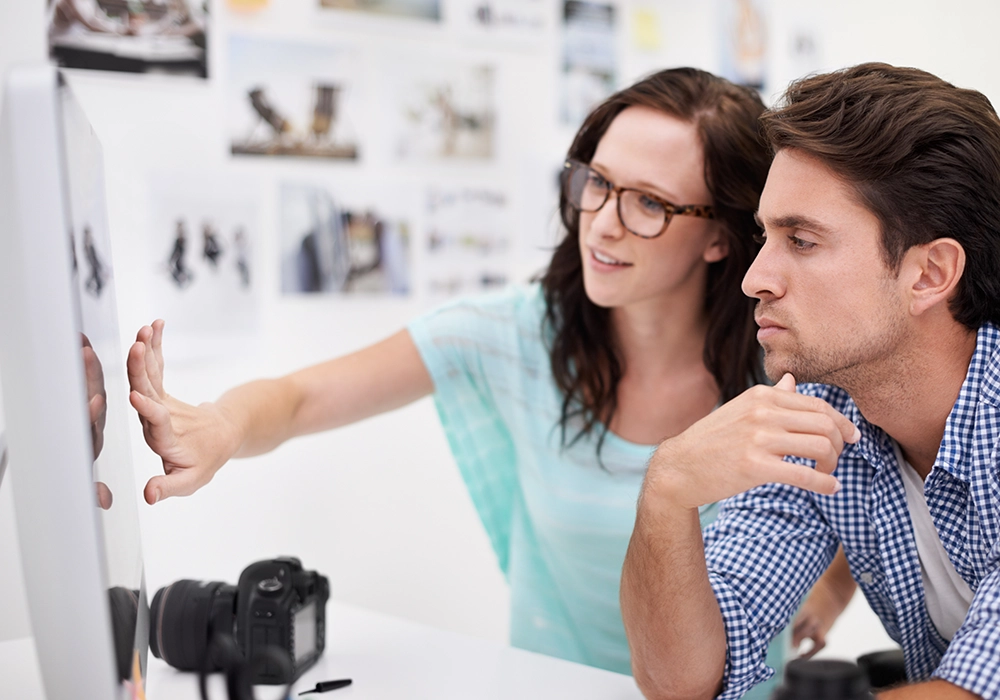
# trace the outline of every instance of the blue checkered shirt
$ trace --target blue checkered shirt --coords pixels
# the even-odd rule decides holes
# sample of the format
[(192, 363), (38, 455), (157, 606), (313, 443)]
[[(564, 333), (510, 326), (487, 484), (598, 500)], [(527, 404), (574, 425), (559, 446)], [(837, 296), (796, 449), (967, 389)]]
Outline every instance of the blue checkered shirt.
[(709, 577), (724, 618), (728, 648), (722, 700), (735, 699), (774, 673), (764, 663), (766, 643), (787, 625), (802, 600), (833, 558), (842, 543), (855, 580), (892, 639), (903, 647), (909, 680), (943, 679), (989, 700), (1000, 699), (1000, 458), (1000, 332), (989, 323), (979, 329), (976, 348), (958, 398), (946, 422), (944, 435), (933, 468), (925, 482), (925, 495), (935, 527), (954, 567), (976, 594), (964, 622), (950, 643), (939, 634), (925, 607), (921, 569), (901, 477), (890, 436), (865, 420), (846, 392), (833, 386), (800, 384), (798, 392), (823, 398), (857, 425), (862, 433), (858, 444), (845, 446), (836, 472), (843, 489), (833, 496), (822, 496), (785, 485), (767, 484), (726, 501), (716, 522), (704, 532)]

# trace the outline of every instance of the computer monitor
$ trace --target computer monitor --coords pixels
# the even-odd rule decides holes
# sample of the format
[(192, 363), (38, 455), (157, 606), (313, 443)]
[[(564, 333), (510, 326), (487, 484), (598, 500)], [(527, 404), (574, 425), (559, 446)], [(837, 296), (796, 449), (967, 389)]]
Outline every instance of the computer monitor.
[(130, 452), (128, 390), (124, 352), (118, 328), (100, 144), (59, 71), (49, 65), (12, 70), (6, 80), (0, 127), (0, 362), (11, 482), (29, 611), (47, 700), (106, 700), (142, 696), (148, 638), (148, 617), (138, 519), (138, 497)]

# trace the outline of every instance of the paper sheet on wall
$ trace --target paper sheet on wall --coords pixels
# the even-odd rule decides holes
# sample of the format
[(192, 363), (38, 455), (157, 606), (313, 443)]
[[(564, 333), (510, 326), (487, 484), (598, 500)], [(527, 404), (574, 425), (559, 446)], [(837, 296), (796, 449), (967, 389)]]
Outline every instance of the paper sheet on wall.
[(260, 305), (259, 272), (256, 261), (256, 253), (261, 241), (261, 223), (258, 218), (259, 187), (255, 180), (235, 177), (229, 170), (213, 174), (203, 172), (195, 176), (187, 172), (156, 173), (150, 180), (149, 269), (149, 300), (153, 316), (166, 319), (173, 355), (180, 359), (214, 355), (224, 351), (227, 345), (234, 349), (257, 332)]
[(501, 188), (493, 186), (439, 186), (428, 187), (425, 205), (426, 251), (424, 277), (428, 296), (432, 299), (486, 291), (504, 286), (510, 281), (515, 243), (509, 195)]
[(408, 202), (413, 200), (412, 188), (389, 185), (385, 181), (366, 183), (352, 177), (352, 182), (334, 183), (318, 180), (288, 180), (280, 184), (280, 244), (281, 288), (283, 294), (408, 295), (411, 290), (411, 243), (414, 225)]
[(592, 108), (613, 92), (618, 78), (617, 55), (615, 43), (616, 9), (613, 5), (581, 0), (565, 0), (563, 7), (561, 102), (561, 119), (565, 125), (577, 126), (583, 121)]
[(358, 62), (354, 51), (345, 47), (298, 42), (282, 42), (235, 36), (229, 43), (230, 72), (227, 89), (231, 154), (242, 156), (287, 156), (341, 160), (356, 160), (360, 155), (354, 126), (359, 95), (354, 79), (358, 72)]

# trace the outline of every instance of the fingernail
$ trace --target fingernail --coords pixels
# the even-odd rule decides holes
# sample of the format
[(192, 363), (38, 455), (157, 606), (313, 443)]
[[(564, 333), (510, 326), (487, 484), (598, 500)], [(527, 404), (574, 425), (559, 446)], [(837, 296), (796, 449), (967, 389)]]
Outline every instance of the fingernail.
[(158, 490), (154, 490), (153, 495), (154, 499), (153, 504), (157, 503), (160, 499), (160, 491)]
[(855, 427), (854, 433), (852, 438), (852, 442), (857, 442), (861, 439), (861, 434), (860, 430), (857, 425), (853, 426)]
[(835, 479), (835, 483), (834, 494), (835, 494), (841, 491), (842, 485), (839, 479), (833, 478)]

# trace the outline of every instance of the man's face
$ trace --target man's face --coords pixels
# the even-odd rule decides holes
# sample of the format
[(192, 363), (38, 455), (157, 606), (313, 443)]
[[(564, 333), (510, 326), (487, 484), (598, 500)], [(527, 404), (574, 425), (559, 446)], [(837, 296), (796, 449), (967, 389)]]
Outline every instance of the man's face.
[(793, 149), (783, 149), (775, 157), (761, 198), (758, 218), (765, 231), (766, 243), (744, 278), (743, 292), (757, 299), (758, 339), (765, 351), (765, 371), (774, 381), (788, 371), (800, 382), (818, 382), (838, 385), (850, 391), (898, 362), (900, 345), (906, 333), (907, 309), (897, 276), (883, 263), (879, 223), (875, 215), (859, 203), (851, 187), (817, 159)]

